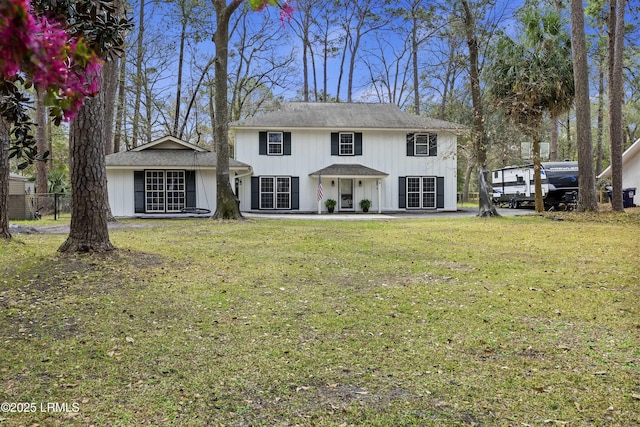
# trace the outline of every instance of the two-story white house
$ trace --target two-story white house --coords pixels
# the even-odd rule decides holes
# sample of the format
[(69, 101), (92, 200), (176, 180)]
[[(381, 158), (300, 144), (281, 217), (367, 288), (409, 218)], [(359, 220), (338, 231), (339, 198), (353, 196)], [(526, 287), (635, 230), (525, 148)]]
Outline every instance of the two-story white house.
[(404, 112), (392, 104), (292, 102), (284, 104), (279, 110), (232, 123), (230, 128), (235, 160), (252, 167), (252, 175), (239, 178), (236, 189), (242, 211), (275, 211), (314, 212), (327, 211), (323, 202), (330, 198), (337, 201), (336, 210), (340, 212), (360, 212), (360, 200), (369, 199), (372, 211), (435, 210), (456, 211), (457, 155), (457, 136), (467, 130), (464, 126)]

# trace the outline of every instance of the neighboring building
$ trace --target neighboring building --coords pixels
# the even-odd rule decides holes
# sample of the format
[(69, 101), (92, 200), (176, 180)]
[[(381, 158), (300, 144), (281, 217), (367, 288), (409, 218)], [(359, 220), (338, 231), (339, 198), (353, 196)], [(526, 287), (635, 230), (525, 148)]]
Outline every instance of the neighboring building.
[(9, 178), (8, 216), (9, 220), (18, 220), (33, 219), (33, 212), (37, 209), (32, 206), (32, 199), (31, 194), (34, 189), (34, 184), (25, 177), (17, 174), (10, 173)]
[[(638, 190), (640, 190), (640, 137), (626, 150), (624, 152), (622, 156), (622, 185), (623, 189), (632, 188), (636, 188), (633, 203), (636, 205), (640, 205), (640, 197), (638, 194)], [(598, 177), (598, 179), (605, 178), (611, 179), (611, 168), (609, 165)]]
[[(436, 210), (455, 211), (457, 183), (457, 135), (467, 131), (462, 125), (403, 112), (393, 104), (339, 103), (300, 103), (285, 103), (281, 110), (235, 122), (230, 125), (231, 136), (235, 145), (235, 160), (252, 166), (253, 175), (241, 177), (238, 194), (241, 211), (287, 211), (310, 212), (327, 211), (323, 202), (329, 198), (337, 201), (336, 210), (344, 212), (360, 211), (359, 202), (363, 199), (371, 200), (371, 211)], [(318, 200), (320, 181), (322, 185), (322, 201)]]
[[(216, 199), (216, 154), (205, 149), (170, 136), (168, 136), (127, 151), (106, 155), (106, 164), (109, 198), (112, 214), (117, 217), (161, 215), (187, 215), (196, 208), (201, 208), (215, 213)], [(235, 175), (249, 174), (252, 170), (249, 166), (230, 159), (230, 174)]]

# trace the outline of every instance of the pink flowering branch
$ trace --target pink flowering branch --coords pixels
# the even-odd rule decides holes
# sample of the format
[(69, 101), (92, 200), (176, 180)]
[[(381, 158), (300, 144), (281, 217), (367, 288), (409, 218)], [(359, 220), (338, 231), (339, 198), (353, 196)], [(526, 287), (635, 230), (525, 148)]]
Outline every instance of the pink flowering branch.
[(102, 62), (87, 46), (82, 39), (76, 39), (68, 35), (61, 23), (51, 21), (45, 17), (31, 14), (29, 0), (0, 0), (0, 77), (8, 81), (14, 81), (21, 75), (25, 80), (27, 87), (32, 85), (47, 92), (46, 98), (49, 104), (60, 109), (66, 121), (72, 120), (80, 109), (86, 97), (95, 95), (99, 90), (99, 79)]
[(250, 5), (254, 11), (260, 11), (264, 10), (268, 6), (274, 6), (280, 8), (280, 20), (284, 28), (291, 19), (294, 11), (294, 9), (291, 4), (287, 1), (281, 2), (278, 0), (250, 0)]

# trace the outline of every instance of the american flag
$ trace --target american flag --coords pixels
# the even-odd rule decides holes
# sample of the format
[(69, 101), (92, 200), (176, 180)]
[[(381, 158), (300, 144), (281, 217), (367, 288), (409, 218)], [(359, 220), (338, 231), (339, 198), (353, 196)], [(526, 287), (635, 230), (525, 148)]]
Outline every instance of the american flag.
[(317, 193), (317, 200), (319, 201), (323, 199), (323, 188), (322, 184), (321, 175), (319, 177)]

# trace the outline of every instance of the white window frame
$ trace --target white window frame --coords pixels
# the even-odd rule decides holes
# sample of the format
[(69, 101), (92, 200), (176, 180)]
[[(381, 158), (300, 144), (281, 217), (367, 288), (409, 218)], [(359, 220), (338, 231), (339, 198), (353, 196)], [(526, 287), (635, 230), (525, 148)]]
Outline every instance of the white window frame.
[[(284, 136), (283, 132), (267, 132), (267, 155), (276, 156), (282, 156), (284, 152)], [(272, 136), (279, 136), (278, 140), (272, 142)]]
[(165, 170), (166, 194), (165, 198), (166, 204), (166, 212), (179, 212), (186, 207), (186, 180), (185, 171), (179, 170)]
[[(355, 156), (355, 134), (351, 132), (343, 132), (339, 134), (339, 150), (338, 152), (340, 156)], [(343, 137), (350, 137), (350, 141), (343, 141)]]
[(165, 188), (164, 171), (154, 170), (147, 170), (145, 173), (145, 212), (165, 212), (165, 200), (166, 192)]
[(260, 189), (259, 193), (260, 209), (271, 210), (291, 210), (292, 192), (292, 180), (290, 176), (260, 176)]
[(413, 135), (414, 149), (414, 156), (422, 157), (437, 156), (437, 134), (431, 133), (419, 133)]
[(407, 209), (436, 209), (437, 205), (437, 180), (435, 176), (411, 176), (406, 178), (406, 205)]
[(180, 212), (186, 205), (186, 174), (184, 170), (145, 170), (145, 212), (157, 213)]

